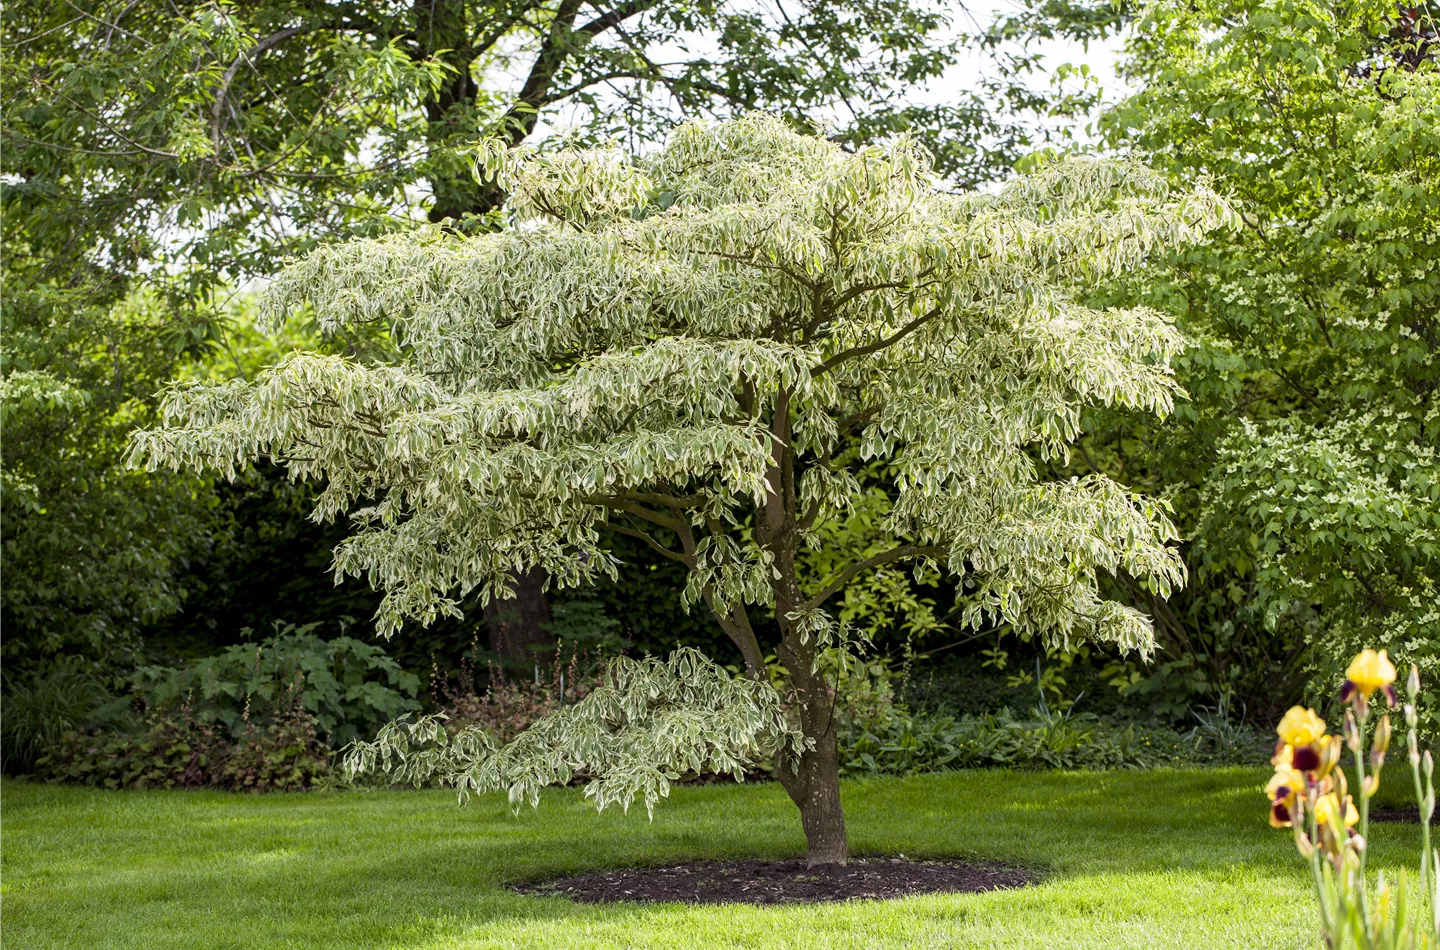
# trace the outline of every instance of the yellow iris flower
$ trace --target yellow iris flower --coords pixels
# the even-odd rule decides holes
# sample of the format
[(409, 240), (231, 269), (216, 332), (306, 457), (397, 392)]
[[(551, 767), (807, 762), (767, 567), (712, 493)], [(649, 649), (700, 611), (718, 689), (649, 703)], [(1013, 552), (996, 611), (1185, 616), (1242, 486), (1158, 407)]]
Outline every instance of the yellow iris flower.
[(1345, 674), (1347, 683), (1367, 699), (1377, 690), (1382, 689), (1389, 690), (1396, 678), (1396, 669), (1388, 657), (1386, 649), (1378, 651), (1366, 649), (1356, 656), (1349, 665)]
[(1312, 710), (1297, 705), (1291, 708), (1282, 719), (1276, 730), (1282, 742), (1289, 746), (1297, 748), (1311, 745), (1324, 736), (1327, 724)]
[(1294, 796), (1305, 788), (1305, 778), (1304, 774), (1288, 767), (1283, 766), (1278, 769), (1267, 785), (1265, 790), (1272, 800), (1283, 800), (1288, 802), (1293, 800)]
[[(1322, 827), (1337, 827), (1341, 819), (1341, 803), (1336, 794), (1332, 792), (1317, 799), (1315, 806), (1315, 816), (1318, 824)], [(1359, 822), (1359, 814), (1350, 795), (1346, 795), (1344, 800), (1343, 821), (1344, 827), (1353, 827)]]
[(1297, 797), (1306, 787), (1306, 779), (1304, 774), (1286, 765), (1280, 765), (1264, 790), (1271, 801), (1270, 824), (1274, 827), (1290, 827), (1294, 817), (1294, 808)]

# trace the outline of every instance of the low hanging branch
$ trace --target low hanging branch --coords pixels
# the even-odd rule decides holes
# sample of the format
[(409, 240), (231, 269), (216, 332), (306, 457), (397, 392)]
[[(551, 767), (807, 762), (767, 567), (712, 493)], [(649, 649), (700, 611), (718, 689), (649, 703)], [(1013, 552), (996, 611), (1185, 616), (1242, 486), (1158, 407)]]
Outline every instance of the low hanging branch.
[(841, 590), (858, 575), (870, 569), (900, 560), (919, 558), (927, 558), (931, 559), (943, 557), (948, 553), (945, 549), (937, 546), (928, 546), (903, 545), (850, 565), (805, 604), (804, 610), (816, 610), (822, 607), (829, 598)]
[(586, 796), (601, 810), (616, 803), (626, 810), (640, 796), (648, 813), (681, 775), (730, 774), (742, 782), (746, 769), (778, 757), (792, 763), (807, 749), (807, 740), (787, 721), (773, 688), (733, 676), (691, 648), (681, 648), (664, 661), (617, 658), (606, 671), (603, 685), (576, 703), (546, 717), (504, 746), (476, 726), (447, 730), (440, 718), (429, 716), (385, 725), (373, 742), (354, 742), (345, 750), (344, 765), (350, 776), (381, 770), (397, 783), (421, 784), (433, 780), (459, 791), (462, 802), (471, 794), (504, 790), (517, 810), (524, 802), (536, 806), (542, 788), (583, 779)]

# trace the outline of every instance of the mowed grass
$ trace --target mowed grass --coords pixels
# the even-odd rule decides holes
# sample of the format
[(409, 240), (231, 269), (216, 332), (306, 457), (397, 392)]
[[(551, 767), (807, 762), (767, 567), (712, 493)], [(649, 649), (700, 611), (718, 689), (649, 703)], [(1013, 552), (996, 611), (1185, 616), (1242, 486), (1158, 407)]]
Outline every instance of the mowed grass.
[[(1261, 771), (1230, 769), (1139, 773), (958, 773), (846, 783), (843, 793), (854, 852), (998, 859), (1037, 869), (1042, 883), (1022, 890), (802, 907), (639, 905), (589, 906), (516, 894), (506, 885), (583, 869), (715, 858), (790, 856), (803, 850), (797, 813), (774, 784), (680, 788), (647, 820), (643, 809), (597, 815), (576, 790), (555, 791), (514, 817), (501, 797), (486, 796), (461, 809), (449, 792), (385, 792), (252, 796), (185, 792), (109, 792), (8, 782), (0, 787), (0, 884), (5, 948), (160, 947), (529, 948), (576, 947), (719, 948), (1051, 947), (1316, 948), (1308, 881), (1287, 834), (1266, 825)], [(1373, 828), (1372, 862), (1381, 866), (1416, 861), (1415, 826), (1387, 825)]]

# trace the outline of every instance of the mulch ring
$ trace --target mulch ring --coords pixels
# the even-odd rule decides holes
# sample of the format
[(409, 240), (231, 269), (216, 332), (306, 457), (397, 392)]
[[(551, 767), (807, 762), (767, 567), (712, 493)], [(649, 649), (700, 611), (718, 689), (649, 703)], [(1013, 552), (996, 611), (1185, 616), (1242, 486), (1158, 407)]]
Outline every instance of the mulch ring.
[(702, 862), (666, 867), (603, 870), (515, 887), (519, 893), (541, 896), (564, 896), (583, 903), (640, 902), (658, 901), (697, 904), (741, 903), (763, 905), (835, 902), (860, 899), (883, 899), (934, 893), (971, 893), (1026, 886), (1036, 880), (1031, 872), (998, 863), (950, 861), (914, 861), (898, 857), (853, 858), (848, 865), (807, 868), (803, 860)]

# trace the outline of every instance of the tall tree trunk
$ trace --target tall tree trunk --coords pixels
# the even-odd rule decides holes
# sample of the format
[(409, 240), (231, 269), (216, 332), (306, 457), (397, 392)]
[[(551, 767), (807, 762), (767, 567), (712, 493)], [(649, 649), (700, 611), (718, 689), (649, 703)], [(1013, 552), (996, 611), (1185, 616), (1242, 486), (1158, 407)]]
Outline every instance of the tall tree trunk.
[[(451, 69), (435, 96), (426, 103), (427, 135), (436, 148), (449, 150), (459, 137), (469, 145), (477, 130), (479, 86), (472, 73), (475, 63), (495, 47), (473, 49), (466, 0), (413, 0), (416, 48), (420, 58), (438, 55)], [(536, 129), (540, 109), (551, 100), (554, 82), (577, 45), (583, 45), (594, 33), (575, 38), (572, 32), (583, 0), (559, 0), (545, 36), (516, 99), (503, 116), (489, 118), (486, 134), (495, 135), (511, 147), (517, 146)], [(435, 198), (427, 218), (434, 224), (448, 219), (458, 223), (468, 214), (483, 215), (500, 207), (507, 197), (496, 182), (476, 182), (470, 173), (469, 162), (452, 163), (438, 163), (429, 175)], [(540, 13), (544, 5), (536, 3), (533, 12)]]
[(525, 572), (513, 572), (515, 597), (508, 599), (492, 599), (484, 609), (491, 651), (500, 657), (504, 665), (524, 669), (535, 663), (539, 655), (554, 647), (554, 640), (549, 628), (551, 615), (544, 587), (548, 578), (544, 569), (536, 568)]
[[(470, 48), (469, 29), (465, 0), (413, 0), (417, 59), (438, 56), (450, 69), (435, 95), (425, 103), (427, 135), (433, 149), (442, 150), (450, 149), (458, 138), (473, 138), (475, 130), (474, 120), (478, 86), (472, 74), (473, 62), (478, 52)], [(435, 201), (428, 215), (430, 221), (437, 223), (447, 219), (460, 220), (468, 213), (482, 214), (496, 206), (504, 196), (486, 195), (461, 162), (456, 168), (439, 162), (429, 176)]]
[(840, 796), (834, 699), (823, 675), (814, 669), (818, 651), (814, 639), (803, 640), (792, 618), (806, 609), (796, 569), (796, 553), (800, 540), (797, 490), (794, 463), (790, 405), (792, 393), (783, 387), (777, 395), (772, 423), (772, 462), (767, 473), (768, 494), (756, 513), (757, 539), (773, 556), (772, 588), (775, 596), (775, 615), (782, 632), (776, 655), (787, 671), (803, 733), (814, 745), (804, 753), (794, 771), (786, 762), (777, 770), (783, 787), (799, 808), (807, 843), (807, 866), (845, 864), (848, 860), (848, 844)]

